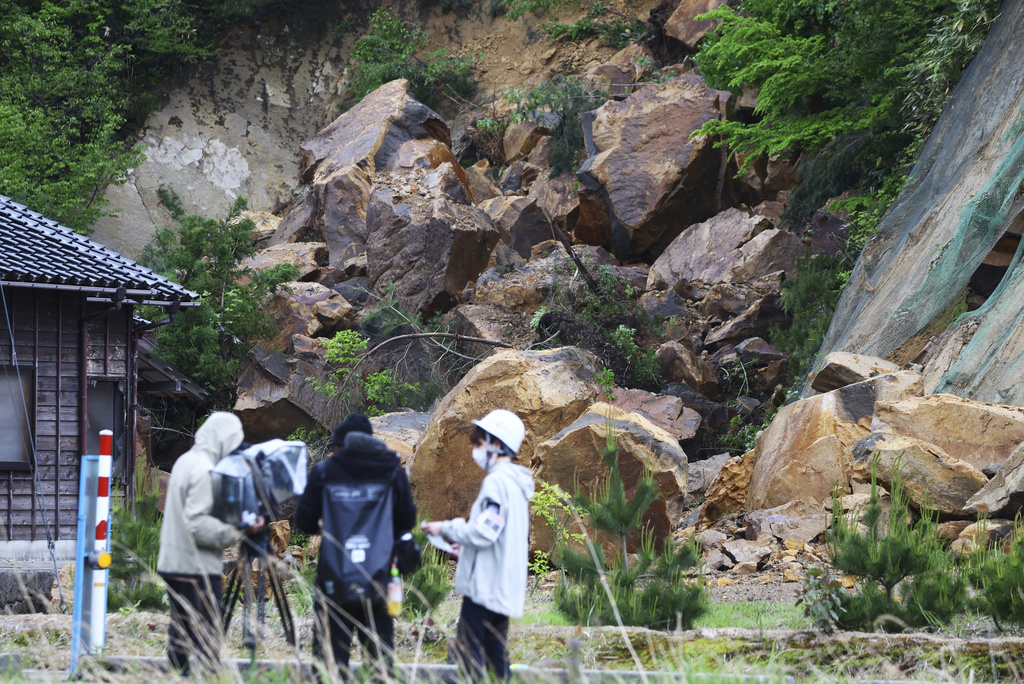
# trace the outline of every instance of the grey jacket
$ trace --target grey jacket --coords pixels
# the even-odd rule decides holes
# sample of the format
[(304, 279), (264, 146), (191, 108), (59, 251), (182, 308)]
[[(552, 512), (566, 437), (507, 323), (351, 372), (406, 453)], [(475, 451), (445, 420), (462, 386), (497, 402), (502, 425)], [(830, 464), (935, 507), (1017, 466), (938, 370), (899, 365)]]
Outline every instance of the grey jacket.
[(534, 492), (533, 476), (529, 469), (512, 463), (500, 463), (491, 467), (483, 482), (480, 493), (472, 506), (469, 522), (461, 518), (446, 521), (442, 528), (444, 536), (462, 546), (455, 577), (455, 590), (493, 612), (512, 617), (522, 617), (527, 583), (529, 543), (529, 501)]
[(217, 412), (212, 414), (196, 432), (194, 446), (177, 460), (172, 469), (167, 491), (157, 567), (159, 574), (180, 575), (221, 575), (223, 570), (222, 555), (225, 548), (241, 539), (241, 531), (213, 516), (214, 502), (213, 482), (210, 472), (216, 463), (239, 446), (243, 439), (243, 430), (240, 420), (231, 413)]

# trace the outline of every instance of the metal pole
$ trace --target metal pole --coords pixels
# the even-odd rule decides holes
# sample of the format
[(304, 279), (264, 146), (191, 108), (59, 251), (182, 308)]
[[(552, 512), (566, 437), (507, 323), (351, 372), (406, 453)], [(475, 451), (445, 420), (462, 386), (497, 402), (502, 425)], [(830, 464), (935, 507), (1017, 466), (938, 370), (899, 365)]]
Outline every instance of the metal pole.
[(81, 655), (95, 654), (105, 645), (105, 621), (107, 601), (107, 570), (111, 561), (109, 550), (109, 492), (111, 465), (112, 431), (103, 429), (100, 433), (100, 455), (83, 455), (81, 466), (76, 544), (75, 575), (70, 675), (75, 675)]

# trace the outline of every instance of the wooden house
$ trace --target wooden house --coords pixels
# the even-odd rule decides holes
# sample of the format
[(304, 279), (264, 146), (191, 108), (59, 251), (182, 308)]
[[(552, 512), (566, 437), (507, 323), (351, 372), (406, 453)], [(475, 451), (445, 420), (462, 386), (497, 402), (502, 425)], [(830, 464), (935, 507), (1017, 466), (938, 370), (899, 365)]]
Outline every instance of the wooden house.
[[(110, 428), (114, 434), (114, 474), (130, 491), (136, 453), (135, 426), (140, 394), (147, 391), (164, 392), (180, 389), (181, 379), (149, 352), (140, 357), (139, 336), (146, 330), (171, 321), (179, 308), (199, 305), (197, 294), (0, 195), (0, 512), (0, 540), (48, 540), (72, 540), (76, 532), (80, 457), (85, 453), (98, 453), (98, 432)], [(152, 324), (134, 317), (138, 305), (153, 305), (164, 308), (165, 318)]]

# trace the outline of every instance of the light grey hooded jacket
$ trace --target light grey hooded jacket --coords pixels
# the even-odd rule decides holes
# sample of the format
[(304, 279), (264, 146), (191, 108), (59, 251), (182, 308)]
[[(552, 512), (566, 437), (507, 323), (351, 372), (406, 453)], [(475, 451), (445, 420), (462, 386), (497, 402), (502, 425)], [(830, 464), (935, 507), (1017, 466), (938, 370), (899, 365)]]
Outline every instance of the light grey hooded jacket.
[[(511, 617), (521, 617), (523, 613), (528, 575), (529, 529), (529, 501), (534, 492), (533, 476), (529, 469), (509, 462), (493, 465), (484, 480), (479, 494), (472, 507), (469, 522), (461, 518), (445, 521), (442, 528), (443, 535), (462, 546), (455, 576), (455, 589), (476, 603), (499, 614)], [(505, 524), (495, 539), (490, 528), (481, 519), (490, 504), (497, 504), (497, 515)]]
[(223, 522), (214, 516), (214, 495), (211, 471), (215, 464), (239, 446), (243, 439), (243, 429), (240, 420), (232, 413), (214, 412), (196, 432), (194, 446), (177, 460), (172, 469), (167, 491), (157, 567), (158, 573), (172, 575), (221, 575), (223, 570), (222, 555), (225, 548), (241, 539), (241, 532), (231, 525)]

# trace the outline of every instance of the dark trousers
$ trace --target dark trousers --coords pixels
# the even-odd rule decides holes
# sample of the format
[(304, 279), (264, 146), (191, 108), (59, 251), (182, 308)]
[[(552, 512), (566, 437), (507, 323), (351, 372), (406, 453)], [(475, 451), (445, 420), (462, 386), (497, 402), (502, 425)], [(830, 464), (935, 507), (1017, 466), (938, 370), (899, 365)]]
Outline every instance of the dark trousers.
[(330, 661), (329, 654), (324, 647), (326, 641), (335, 665), (344, 678), (348, 673), (351, 646), (354, 636), (358, 637), (372, 662), (366, 664), (375, 668), (384, 665), (390, 678), (392, 670), (392, 657), (394, 650), (394, 623), (383, 600), (336, 604), (318, 592), (318, 598), (314, 607), (315, 621), (313, 639), (313, 653), (316, 658), (329, 666)]
[(171, 607), (168, 640), (168, 656), (171, 666), (186, 677), (192, 670), (189, 659), (192, 654), (197, 660), (198, 667), (210, 670), (218, 664), (221, 643), (221, 608), (222, 588), (220, 575), (200, 576), (164, 575)]
[(507, 680), (509, 675), (509, 666), (507, 646), (507, 638), (509, 618), (475, 603), (468, 597), (464, 597), (461, 609), (456, 641), (456, 658), (463, 673), (475, 681), (483, 679), (485, 675), (485, 667), (490, 669), (501, 682)]

